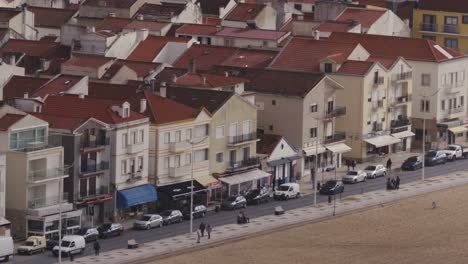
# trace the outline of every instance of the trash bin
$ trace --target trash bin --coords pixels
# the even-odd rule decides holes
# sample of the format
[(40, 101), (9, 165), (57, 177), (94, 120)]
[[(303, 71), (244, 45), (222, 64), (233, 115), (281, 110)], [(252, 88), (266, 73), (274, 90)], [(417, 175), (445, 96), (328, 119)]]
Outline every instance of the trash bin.
[(138, 248), (138, 243), (133, 239), (129, 240), (128, 241), (128, 249), (134, 249)]

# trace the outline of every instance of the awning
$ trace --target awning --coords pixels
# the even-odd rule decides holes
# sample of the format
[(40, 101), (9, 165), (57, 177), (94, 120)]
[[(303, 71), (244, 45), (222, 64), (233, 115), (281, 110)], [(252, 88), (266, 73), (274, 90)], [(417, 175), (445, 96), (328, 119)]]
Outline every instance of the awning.
[(270, 176), (270, 174), (259, 169), (255, 169), (250, 171), (238, 174), (231, 176), (223, 177), (219, 178), (219, 180), (226, 184), (231, 185), (239, 184), (244, 182), (258, 180)]
[(391, 135), (396, 138), (400, 139), (414, 136), (415, 134), (412, 132), (407, 130), (405, 131), (404, 131), (392, 134)]
[(465, 126), (456, 126), (458, 127), (454, 127), (448, 128), (448, 130), (455, 134), (460, 133), (462, 133), (468, 131), (468, 128)]
[(364, 141), (378, 148), (381, 147), (390, 145), (395, 144), (400, 142), (400, 139), (394, 137), (389, 135), (381, 135), (383, 136), (378, 136), (373, 138), (365, 139)]
[(326, 150), (325, 146), (319, 144), (318, 146), (312, 146), (304, 148), (303, 147), (303, 152), (304, 150), (306, 156), (310, 156), (323, 153), (327, 151)]
[(11, 224), (10, 221), (9, 221), (6, 219), (2, 217), (0, 217), (0, 226), (10, 225)]
[(217, 179), (210, 175), (205, 175), (207, 176), (197, 177), (196, 179), (200, 184), (206, 187), (207, 187), (212, 184), (215, 184), (219, 182)]
[(128, 208), (132, 206), (143, 204), (157, 200), (157, 194), (156, 190), (154, 186), (149, 184), (139, 186), (135, 187), (118, 191), (117, 192), (117, 208)]
[[(191, 180), (187, 181), (186, 181), (168, 185), (158, 187), (158, 191), (164, 193), (173, 198), (174, 198), (190, 194), (191, 192)], [(200, 183), (196, 180), (194, 180), (193, 183), (193, 193), (204, 192), (208, 190)]]
[(351, 151), (351, 147), (348, 146), (344, 143), (337, 143), (339, 144), (327, 145), (326, 147), (328, 150), (334, 153), (343, 153)]
[(294, 155), (294, 156), (287, 157), (283, 157), (279, 159), (268, 161), (267, 162), (268, 165), (271, 166), (276, 166), (284, 164), (291, 162), (295, 160), (301, 159), (302, 157), (298, 155)]

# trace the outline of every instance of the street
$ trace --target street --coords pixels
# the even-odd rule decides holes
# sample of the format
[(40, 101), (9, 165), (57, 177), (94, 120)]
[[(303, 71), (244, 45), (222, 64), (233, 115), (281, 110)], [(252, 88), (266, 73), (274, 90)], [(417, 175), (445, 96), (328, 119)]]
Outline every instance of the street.
[[(110, 250), (121, 248), (126, 248), (128, 239), (134, 239), (139, 243), (143, 243), (186, 233), (189, 231), (189, 220), (181, 223), (154, 229), (148, 231), (144, 230), (139, 231), (131, 230), (126, 230), (122, 236), (103, 240), (100, 240), (101, 248), (101, 253)], [(311, 195), (287, 201), (274, 201), (256, 206), (249, 206), (244, 210), (250, 218), (272, 214), (275, 206), (281, 205), (286, 210), (307, 206), (313, 204), (313, 197)], [(211, 224), (215, 230), (217, 226), (234, 223), (236, 220), (237, 211), (222, 211), (217, 213), (213, 212), (209, 212), (205, 218), (194, 220), (194, 230), (196, 230), (201, 221)], [(342, 197), (386, 188), (386, 177), (381, 177), (376, 179), (369, 179), (365, 182), (346, 186)], [(442, 175), (451, 172), (468, 170), (468, 160), (460, 160), (455, 162), (451, 162), (440, 166), (426, 168), (426, 178)], [(45, 253), (29, 256), (15, 256), (11, 263), (28, 263), (43, 264), (57, 262), (57, 258), (53, 257), (50, 251)], [(397, 173), (401, 179), (401, 184), (421, 180), (421, 170)], [(87, 249), (83, 255), (94, 254), (91, 243), (87, 245)], [(318, 195), (317, 202), (322, 203), (327, 201), (327, 196)], [(337, 174), (337, 178), (341, 178), (342, 175)], [(79, 254), (75, 259), (79, 259)], [(339, 199), (339, 195), (335, 198)]]

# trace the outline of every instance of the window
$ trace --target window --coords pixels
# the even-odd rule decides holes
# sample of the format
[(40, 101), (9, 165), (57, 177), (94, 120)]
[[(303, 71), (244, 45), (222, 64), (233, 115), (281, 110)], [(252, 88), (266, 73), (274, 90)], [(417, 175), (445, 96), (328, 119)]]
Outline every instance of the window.
[(122, 175), (127, 174), (127, 162), (126, 160), (122, 160), (121, 163), (121, 173), (124, 174)]
[(302, 5), (300, 4), (294, 4), (294, 8), (297, 10), (301, 11), (302, 9)]
[(128, 107), (125, 107), (123, 110), (123, 117), (125, 118), (129, 117), (129, 111), (130, 111)]
[(223, 152), (219, 152), (221, 153), (217, 153), (216, 156), (216, 162), (221, 163), (223, 162)]
[(443, 110), (444, 112), (445, 108), (445, 100), (441, 100), (441, 110)]
[(176, 155), (175, 158), (174, 164), (176, 168), (179, 168), (180, 166), (180, 155)]
[(170, 162), (169, 157), (165, 157), (163, 162), (163, 166), (165, 169), (169, 168), (169, 164)]
[(273, 131), (274, 128), (273, 125), (270, 125), (269, 128), (270, 131)]
[(131, 138), (132, 144), (137, 144), (137, 131), (133, 131), (132, 133), (131, 131)]
[(310, 107), (310, 112), (313, 113), (314, 113), (318, 111), (318, 107), (317, 104), (311, 104)]
[[(420, 108), (421, 112), (429, 112), (429, 100), (421, 100), (421, 103)], [(450, 104), (451, 106), (451, 102), (450, 100)]]
[(208, 149), (204, 149), (200, 150), (196, 150), (194, 154), (195, 162), (199, 162), (203, 161), (208, 160)]
[(208, 124), (204, 124), (206, 125), (201, 125), (196, 127), (195, 130), (195, 136), (197, 137), (201, 137), (208, 136), (209, 132), (208, 134)]
[(422, 35), (422, 38), (425, 39), (430, 40), (436, 42), (436, 37), (434, 36), (426, 35)]
[(456, 50), (458, 50), (458, 39), (454, 38), (445, 38), (444, 41), (444, 45), (449, 48)]
[(325, 63), (324, 65), (324, 69), (325, 73), (331, 73), (333, 70), (333, 65), (330, 63)]
[(139, 156), (141, 157), (138, 157), (138, 171), (142, 171), (143, 169), (143, 156)]
[(431, 32), (437, 31), (436, 18), (434, 15), (428, 15), (424, 14), (423, 17), (423, 22), (421, 26), (421, 30), (424, 31), (433, 31)]
[(125, 132), (123, 135), (122, 133), (122, 146), (123, 148), (127, 147), (128, 141), (128, 136)]
[(430, 111), (429, 102), (430, 104), (429, 100), (426, 100), (425, 104), (425, 108), (426, 112), (429, 112)]
[(421, 77), (421, 85), (424, 86), (430, 86), (430, 76), (431, 78), (430, 74), (422, 74)]
[(224, 126), (220, 126), (216, 127), (216, 139), (219, 139), (224, 137)]
[(250, 147), (247, 147), (243, 148), (243, 160), (248, 160), (250, 157)]
[(463, 15), (462, 18), (462, 23), (464, 24), (468, 24), (468, 15)]
[(444, 21), (445, 24), (448, 25), (457, 25), (458, 23), (458, 17), (450, 16), (445, 16)]
[(175, 142), (180, 142), (181, 140), (181, 132), (179, 129), (177, 132), (176, 130), (175, 137)]
[(139, 142), (142, 143), (144, 142), (144, 130), (140, 130), (139, 133)]
[(276, 100), (272, 100), (272, 105), (276, 105)]
[(314, 128), (310, 128), (310, 138), (316, 138), (317, 136), (317, 129), (316, 127)]
[(189, 141), (192, 137), (192, 129), (187, 129), (186, 133), (186, 137)]
[(170, 133), (168, 132), (166, 133), (164, 133), (164, 143), (167, 144), (170, 142)]
[(460, 99), (460, 106), (463, 107), (464, 105), (464, 96), (461, 96)]
[(187, 153), (185, 156), (185, 164), (187, 165), (191, 164), (192, 156), (192, 154), (191, 153)]

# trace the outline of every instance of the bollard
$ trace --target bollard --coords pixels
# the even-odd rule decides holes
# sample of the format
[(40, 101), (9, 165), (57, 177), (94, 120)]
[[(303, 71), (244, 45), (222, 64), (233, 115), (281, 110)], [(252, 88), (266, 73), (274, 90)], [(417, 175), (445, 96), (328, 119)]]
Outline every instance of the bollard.
[(332, 197), (330, 194), (328, 197), (328, 203), (331, 204), (332, 202)]

